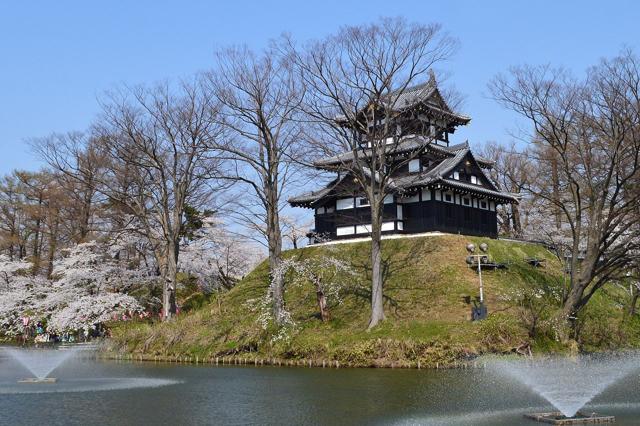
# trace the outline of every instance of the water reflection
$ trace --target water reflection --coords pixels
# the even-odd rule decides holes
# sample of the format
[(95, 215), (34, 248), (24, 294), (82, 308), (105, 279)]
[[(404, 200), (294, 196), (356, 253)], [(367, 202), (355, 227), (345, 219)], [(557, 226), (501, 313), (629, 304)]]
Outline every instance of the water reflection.
[[(263, 367), (219, 367), (166, 364), (114, 362), (83, 358), (62, 364), (56, 371), (60, 384), (76, 388), (84, 383), (88, 387), (80, 391), (56, 393), (3, 393), (0, 397), (0, 410), (4, 424), (104, 424), (108, 425), (139, 424), (167, 425), (236, 424), (360, 424), (493, 425), (536, 424), (522, 418), (523, 412), (544, 410), (550, 408), (544, 400), (523, 386), (505, 381), (486, 370), (430, 370), (320, 369)], [(618, 424), (635, 424), (640, 408), (636, 402), (639, 389), (638, 376), (632, 376), (612, 386), (590, 403), (586, 408), (618, 416)], [(148, 385), (155, 383), (164, 385), (144, 388), (131, 387), (99, 392), (89, 390), (90, 381), (97, 378), (114, 383), (139, 380)], [(14, 360), (0, 356), (0, 383), (12, 384), (25, 373)]]

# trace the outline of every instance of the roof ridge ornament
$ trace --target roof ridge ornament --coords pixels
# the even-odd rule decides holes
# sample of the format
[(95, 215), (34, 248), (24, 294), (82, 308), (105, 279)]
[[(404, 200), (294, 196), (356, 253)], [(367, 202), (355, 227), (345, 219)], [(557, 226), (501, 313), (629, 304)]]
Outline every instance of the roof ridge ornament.
[(434, 70), (431, 68), (430, 67), (428, 71), (429, 75), (429, 82), (433, 82), (435, 85), (436, 81), (436, 78)]

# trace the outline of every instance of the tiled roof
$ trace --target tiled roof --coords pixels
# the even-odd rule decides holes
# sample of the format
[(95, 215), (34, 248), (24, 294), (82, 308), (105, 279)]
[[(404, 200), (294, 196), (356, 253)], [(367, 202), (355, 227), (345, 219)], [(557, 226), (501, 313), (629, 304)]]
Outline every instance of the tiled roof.
[(450, 178), (449, 177), (454, 168), (468, 155), (477, 161), (477, 159), (471, 152), (467, 145), (460, 144), (454, 156), (445, 159), (431, 169), (420, 174), (404, 176), (394, 180), (395, 185), (400, 188), (422, 187), (438, 183), (445, 184), (454, 187), (467, 190), (478, 193), (483, 193), (489, 196), (518, 202), (518, 199), (512, 194), (499, 191), (494, 188), (489, 188)]
[[(421, 173), (412, 174), (390, 179), (389, 183), (390, 187), (397, 191), (403, 191), (410, 188), (431, 186), (438, 183), (449, 186), (487, 195), (488, 196), (511, 201), (518, 202), (517, 197), (512, 194), (498, 191), (493, 188), (489, 188), (449, 178), (452, 171), (467, 155), (471, 155), (474, 160), (479, 161), (470, 151), (468, 143), (464, 142), (453, 146), (445, 147), (434, 145), (429, 145), (437, 148), (450, 155), (450, 156), (444, 159), (434, 167)], [(301, 205), (314, 203), (331, 192), (340, 181), (336, 180), (327, 187), (321, 190), (300, 195), (289, 200), (292, 205)]]
[[(432, 71), (429, 78), (426, 82), (402, 89), (397, 89), (390, 92), (381, 99), (381, 103), (386, 103), (386, 107), (398, 112), (409, 109), (421, 103), (438, 115), (449, 117), (458, 124), (467, 124), (471, 119), (470, 117), (454, 112), (447, 104), (439, 89), (434, 75)], [(335, 120), (342, 121), (346, 121), (345, 115), (338, 115)]]
[[(428, 149), (431, 149), (447, 153), (452, 153), (461, 149), (466, 149), (470, 148), (467, 140), (466, 142), (454, 145), (444, 146), (439, 145), (435, 144), (430, 144)], [(481, 167), (487, 168), (491, 168), (495, 163), (495, 161), (479, 156), (474, 154), (474, 157)]]
[(297, 196), (289, 198), (288, 201), (292, 206), (296, 206), (301, 205), (312, 203), (316, 201), (329, 193), (333, 188), (331, 187), (327, 187), (317, 191), (313, 191), (301, 194)]
[(436, 87), (435, 80), (431, 78), (426, 82), (412, 87), (407, 88), (401, 93), (397, 90), (389, 94), (389, 98), (393, 98), (397, 96), (395, 103), (396, 106), (400, 108), (411, 106), (421, 101), (426, 101), (435, 93)]
[(466, 125), (472, 118), (453, 112), (447, 105), (439, 91), (434, 73), (430, 71), (430, 78), (424, 83), (391, 92), (387, 97), (390, 101), (394, 101), (394, 109), (399, 110), (403, 110), (414, 106), (422, 102), (437, 112), (451, 116), (456, 118)]
[(458, 150), (454, 156), (445, 159), (434, 167), (426, 171), (419, 174), (403, 176), (395, 179), (393, 181), (398, 188), (407, 188), (415, 186), (425, 186), (438, 180), (451, 173), (452, 170), (459, 164), (469, 151), (468, 148)]
[(484, 187), (466, 182), (461, 181), (453, 179), (442, 179), (442, 183), (445, 185), (473, 192), (486, 194), (486, 195), (502, 199), (507, 199), (513, 201), (517, 203), (519, 200), (517, 196), (513, 194), (506, 192), (497, 191)]
[[(394, 145), (390, 145), (388, 153), (393, 154), (400, 154), (406, 152), (414, 151), (421, 148), (432, 150), (449, 155), (454, 155), (458, 150), (470, 148), (468, 142), (447, 146), (439, 145), (433, 142), (431, 138), (427, 138), (419, 135), (406, 136), (405, 139), (399, 143)], [(314, 162), (314, 166), (319, 168), (336, 167), (353, 161), (354, 157), (353, 151), (348, 151), (334, 156), (321, 159)], [(475, 157), (478, 162), (485, 167), (490, 167), (494, 162), (483, 158)], [(364, 148), (358, 151), (359, 156), (366, 158), (371, 155), (371, 148)]]

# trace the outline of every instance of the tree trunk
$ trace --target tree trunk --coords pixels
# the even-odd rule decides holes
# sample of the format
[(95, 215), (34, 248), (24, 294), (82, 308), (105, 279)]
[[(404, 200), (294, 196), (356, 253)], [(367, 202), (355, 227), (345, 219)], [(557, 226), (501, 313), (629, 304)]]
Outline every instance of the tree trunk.
[(372, 221), (371, 238), (371, 258), (372, 276), (371, 299), (371, 317), (368, 327), (369, 331), (385, 319), (383, 300), (383, 281), (381, 263), (382, 263), (381, 254), (381, 232), (382, 212), (379, 206), (382, 200), (376, 201), (371, 200)]
[(522, 235), (521, 215), (520, 214), (519, 207), (515, 204), (511, 204), (512, 218), (511, 216), (512, 222), (513, 236), (516, 237), (521, 237)]
[(271, 284), (270, 289), (273, 306), (272, 311), (276, 324), (280, 326), (284, 324), (284, 278), (283, 274), (275, 274), (274, 272), (279, 269), (282, 259), (282, 238), (279, 220), (279, 212), (277, 186), (277, 182), (272, 182), (271, 185), (265, 185), (264, 191), (267, 199), (266, 212), (267, 220), (266, 227), (270, 273)]
[(179, 245), (176, 241), (168, 245), (167, 256), (167, 263), (166, 272), (163, 285), (163, 316), (164, 320), (169, 320), (176, 314), (176, 296), (177, 274), (177, 264), (179, 252)]
[(37, 276), (39, 272), (40, 268), (40, 242), (41, 224), (41, 220), (38, 218), (36, 221), (33, 246), (32, 250), (33, 256), (33, 260), (32, 275)]
[(556, 229), (561, 229), (562, 223), (562, 214), (561, 210), (559, 206), (560, 202), (559, 198), (561, 193), (560, 189), (559, 176), (558, 165), (557, 158), (552, 153), (551, 164), (551, 176), (553, 192), (553, 198), (554, 202), (552, 207), (555, 221)]
[(11, 221), (10, 227), (11, 225), (10, 239), (9, 252), (10, 260), (13, 261), (15, 257), (15, 242), (17, 239), (16, 229), (15, 216), (14, 216)]
[(91, 217), (91, 208), (93, 193), (88, 189), (83, 198), (83, 204), (81, 209), (80, 226), (78, 238), (78, 242), (84, 242), (89, 234), (89, 228)]
[(640, 295), (640, 293), (635, 285), (633, 285), (632, 290), (632, 295), (629, 308), (629, 315), (633, 317), (636, 313), (636, 309), (637, 301)]
[(560, 326), (559, 328), (560, 340), (565, 343), (572, 338), (576, 338), (577, 315), (579, 310), (584, 304), (583, 296), (585, 285), (583, 285), (582, 280), (578, 279), (575, 284), (570, 284), (570, 289), (566, 296), (561, 313)]
[(330, 315), (327, 306), (326, 297), (323, 286), (321, 278), (314, 271), (310, 271), (312, 281), (313, 281), (316, 291), (317, 302), (322, 322), (326, 322), (330, 319)]
[(318, 307), (319, 309), (322, 322), (327, 322), (330, 318), (330, 316), (327, 308), (326, 297), (324, 293), (320, 288), (316, 292)]
[(275, 229), (271, 228), (268, 232), (269, 260), (271, 283), (271, 287), (270, 289), (273, 306), (272, 307), (273, 314), (276, 324), (281, 325), (284, 323), (284, 278), (283, 274), (274, 274), (274, 271), (279, 269), (281, 262), (281, 240), (279, 237), (279, 229)]
[(58, 221), (59, 221), (57, 214), (52, 227), (51, 232), (49, 236), (48, 247), (48, 259), (47, 274), (47, 278), (51, 279), (51, 274), (52, 276), (54, 266), (55, 254), (57, 248), (58, 230), (59, 225)]

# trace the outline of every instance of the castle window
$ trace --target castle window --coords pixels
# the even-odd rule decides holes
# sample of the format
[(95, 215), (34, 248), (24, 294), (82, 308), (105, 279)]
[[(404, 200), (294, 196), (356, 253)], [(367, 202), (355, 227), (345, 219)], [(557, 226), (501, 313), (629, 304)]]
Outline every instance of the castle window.
[(340, 236), (345, 235), (349, 235), (354, 234), (354, 226), (345, 226), (343, 227), (337, 227), (336, 230), (336, 235)]
[(393, 231), (394, 229), (394, 222), (384, 222), (381, 227), (381, 231)]
[(404, 199), (404, 203), (414, 203), (419, 201), (419, 195), (417, 192), (416, 195), (411, 196)]
[(420, 171), (420, 160), (418, 159), (412, 159), (414, 160), (410, 160), (408, 164), (409, 172), (411, 173), (415, 173)]
[(354, 208), (354, 199), (350, 197), (351, 198), (348, 198), (338, 199), (336, 205), (336, 209), (339, 210), (349, 209)]
[(460, 179), (460, 176), (458, 171), (453, 172), (453, 176), (452, 174), (453, 179), (458, 180)]
[(371, 231), (371, 225), (369, 224), (365, 225), (357, 225), (356, 228), (356, 232), (357, 234), (370, 233)]
[(453, 194), (449, 192), (443, 194), (443, 201), (450, 203), (453, 203)]
[(472, 184), (481, 185), (481, 183), (477, 176), (473, 175), (470, 176), (470, 181)]
[(470, 206), (471, 205), (471, 201), (470, 198), (466, 197), (462, 197), (462, 204), (466, 206)]
[(358, 197), (357, 200), (357, 207), (363, 207), (370, 206), (370, 204), (367, 198), (365, 197)]
[(326, 210), (325, 211), (325, 207), (318, 207), (316, 210), (316, 214), (324, 214)]
[(486, 209), (484, 210), (488, 209), (488, 204), (486, 200), (480, 200), (480, 208), (482, 209)]

